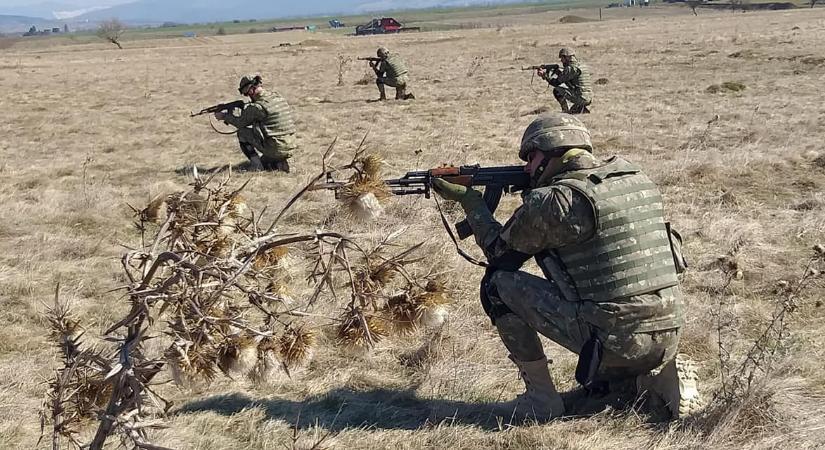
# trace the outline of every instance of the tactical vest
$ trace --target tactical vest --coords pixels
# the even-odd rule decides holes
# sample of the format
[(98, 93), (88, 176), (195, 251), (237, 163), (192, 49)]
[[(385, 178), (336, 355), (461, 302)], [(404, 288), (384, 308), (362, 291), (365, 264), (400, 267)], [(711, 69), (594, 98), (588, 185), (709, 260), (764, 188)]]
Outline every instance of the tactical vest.
[(399, 79), (406, 75), (408, 71), (404, 62), (398, 55), (391, 53), (387, 57), (383, 62), (383, 68), (386, 72), (386, 77), (392, 79)]
[(589, 199), (593, 208), (596, 228), (594, 236), (585, 242), (558, 248), (557, 252), (582, 300), (597, 302), (609, 302), (617, 299), (654, 292), (669, 287), (678, 285), (677, 275), (663, 214), (663, 203), (661, 195), (655, 184), (634, 165), (622, 159), (614, 157), (601, 167), (565, 172), (554, 177), (553, 184), (566, 186), (582, 194)]
[(262, 131), (265, 137), (274, 137), (294, 134), (296, 130), (293, 111), (285, 99), (278, 94), (273, 92), (264, 92), (254, 101), (263, 108), (267, 115), (267, 117), (261, 125)]
[(577, 93), (584, 99), (588, 101), (592, 101), (592, 84), (591, 75), (588, 67), (573, 60), (570, 65), (579, 70), (579, 76), (575, 79), (571, 80), (567, 83), (571, 89)]

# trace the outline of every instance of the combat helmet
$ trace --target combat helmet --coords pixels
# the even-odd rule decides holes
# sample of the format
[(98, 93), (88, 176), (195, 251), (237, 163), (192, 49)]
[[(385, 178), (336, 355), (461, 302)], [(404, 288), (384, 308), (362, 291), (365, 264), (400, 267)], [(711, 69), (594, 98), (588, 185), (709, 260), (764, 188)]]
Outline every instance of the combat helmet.
[(244, 75), (240, 80), (238, 90), (241, 95), (245, 95), (245, 91), (252, 85), (256, 86), (262, 84), (262, 79), (260, 75)]
[(377, 49), (377, 56), (382, 59), (387, 57), (389, 54), (389, 50), (385, 47), (382, 46)]
[(530, 153), (534, 151), (540, 151), (551, 157), (557, 157), (562, 155), (571, 148), (579, 148), (584, 149), (592, 153), (592, 147), (590, 133), (581, 121), (572, 115), (561, 113), (545, 113), (536, 118), (526, 129), (522, 138), (519, 154), (520, 159), (527, 161)]
[(569, 57), (574, 57), (575, 55), (575, 50), (569, 47), (564, 47), (559, 50), (559, 54), (558, 55), (560, 59), (562, 56)]

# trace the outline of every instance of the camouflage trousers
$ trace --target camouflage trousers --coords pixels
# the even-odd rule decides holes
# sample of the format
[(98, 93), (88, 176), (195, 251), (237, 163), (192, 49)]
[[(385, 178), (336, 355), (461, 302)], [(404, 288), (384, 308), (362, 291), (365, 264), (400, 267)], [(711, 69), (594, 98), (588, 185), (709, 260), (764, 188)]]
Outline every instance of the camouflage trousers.
[(397, 78), (383, 77), (378, 77), (376, 80), (376, 84), (380, 86), (384, 85), (397, 88), (405, 88), (409, 78), (405, 75)]
[(521, 271), (511, 272), (499, 270), (491, 273), (482, 285), (483, 302), (494, 323), (503, 342), (514, 358), (523, 361), (534, 361), (545, 356), (537, 332), (578, 355), (593, 332), (603, 344), (604, 353), (597, 377), (600, 381), (616, 381), (645, 374), (675, 357), (679, 339), (679, 329), (673, 329), (642, 333), (606, 331), (593, 326), (581, 313), (581, 302), (566, 300), (555, 282)]
[[(564, 86), (555, 86), (552, 93), (561, 106), (562, 112), (574, 114), (577, 114), (585, 112), (587, 108), (585, 108), (591, 104), (591, 99), (583, 97), (582, 95)], [(572, 106), (568, 105), (569, 102)]]
[(385, 86), (388, 86), (396, 88), (396, 99), (404, 99), (406, 92), (408, 78), (404, 76), (397, 78), (381, 77), (376, 78), (376, 84), (379, 90), (381, 97), (384, 98), (385, 96)]
[(261, 132), (252, 127), (237, 129), (237, 136), (242, 148), (246, 145), (250, 145), (261, 154), (262, 161), (284, 161), (288, 159), (292, 156), (292, 152), (297, 148), (296, 140), (294, 135), (287, 135), (264, 138)]

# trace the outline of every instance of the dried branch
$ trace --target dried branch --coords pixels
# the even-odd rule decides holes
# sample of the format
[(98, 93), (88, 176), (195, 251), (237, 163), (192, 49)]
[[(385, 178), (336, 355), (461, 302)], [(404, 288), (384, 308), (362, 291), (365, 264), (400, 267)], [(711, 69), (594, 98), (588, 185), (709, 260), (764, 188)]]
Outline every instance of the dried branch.
[[(120, 262), (129, 284), (124, 288), (130, 308), (127, 314), (106, 329), (104, 339), (110, 347), (95, 351), (85, 349), (80, 341), (83, 329), (55, 292), (55, 305), (47, 312), (53, 338), (64, 357), (64, 366), (51, 382), (41, 416), (42, 433), (51, 422), (53, 447), (58, 448), (64, 439), (77, 448), (101, 449), (113, 435), (132, 448), (163, 449), (149, 441), (149, 432), (163, 425), (163, 417), (172, 404), (149, 386), (161, 369), (169, 368), (175, 381), (183, 384), (193, 379), (209, 381), (223, 373), (231, 378), (248, 377), (261, 382), (280, 372), (292, 375), (312, 359), (317, 341), (312, 319), (323, 319), (324, 326), (335, 325), (343, 345), (367, 349), (389, 335), (384, 306), (396, 288), (387, 274), (400, 273), (413, 299), (422, 292), (421, 283), (404, 268), (419, 261), (411, 255), (421, 248), (419, 243), (392, 255), (384, 255), (402, 231), (390, 234), (368, 252), (351, 237), (334, 231), (273, 233), (280, 219), (327, 171), (335, 140), (324, 153), (321, 173), (289, 200), (263, 235), (259, 230), (260, 213), (252, 212), (241, 195), (246, 183), (234, 190), (230, 186), (231, 171), (219, 180), (214, 173), (204, 179), (196, 170), (190, 190), (155, 197), (145, 209), (131, 208), (138, 217), (140, 245), (127, 251)], [(300, 301), (286, 300), (275, 284), (293, 278), (284, 260), (295, 252), (309, 255), (306, 269), (311, 293)], [(363, 157), (364, 137), (349, 167), (355, 178), (377, 175), (378, 160)], [(341, 317), (327, 317), (312, 312), (318, 302), (328, 302), (343, 309)], [(91, 443), (81, 443), (77, 437), (90, 421), (98, 421)], [(144, 345), (151, 338), (167, 343), (165, 348)], [(342, 301), (341, 290), (349, 290), (349, 301)]]

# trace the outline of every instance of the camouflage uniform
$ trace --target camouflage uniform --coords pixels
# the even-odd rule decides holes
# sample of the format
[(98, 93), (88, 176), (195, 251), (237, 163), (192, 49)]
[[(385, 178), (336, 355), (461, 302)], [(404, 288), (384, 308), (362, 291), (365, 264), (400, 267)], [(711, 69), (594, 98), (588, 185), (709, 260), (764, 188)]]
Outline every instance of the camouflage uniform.
[(407, 84), (409, 80), (408, 75), (408, 71), (406, 65), (399, 55), (390, 52), (386, 49), (382, 47), (378, 49), (378, 57), (381, 59), (375, 69), (377, 77), (376, 82), (382, 99), (386, 98), (384, 85), (396, 88), (396, 100), (402, 100), (415, 97), (406, 93)]
[[(482, 297), (485, 309), (498, 329), (507, 348), (518, 360), (531, 361), (544, 356), (536, 331), (577, 354), (594, 333), (605, 347), (599, 377), (605, 380), (644, 374), (674, 356), (678, 341), (678, 328), (682, 325), (681, 298), (662, 214), (661, 198), (652, 182), (634, 166), (616, 157), (602, 164), (585, 152), (572, 159), (545, 185), (524, 193), (523, 204), (503, 227), (482, 204), (467, 212), (468, 221), (491, 266), (483, 280)], [(542, 278), (516, 270), (532, 256), (548, 278)], [(651, 267), (662, 268), (662, 277), (645, 276)], [(602, 178), (594, 195), (590, 179)], [(500, 318), (514, 314), (502, 324)]]
[[(544, 186), (530, 190), (523, 195), (523, 204), (503, 227), (482, 203), (467, 212), (467, 219), (491, 266), (482, 282), (482, 303), (511, 354), (521, 361), (531, 361), (545, 356), (536, 331), (575, 353), (579, 353), (587, 340), (594, 334), (602, 343), (604, 352), (598, 376), (602, 381), (645, 374), (672, 358), (676, 352), (682, 319), (682, 303), (662, 212), (661, 198), (652, 182), (633, 165), (617, 157), (601, 164), (587, 152), (572, 159)], [(548, 278), (543, 278), (516, 270), (532, 256)], [(601, 179), (596, 186), (592, 179)]]
[[(619, 391), (646, 394), (654, 407), (665, 407), (670, 417), (680, 417), (695, 411), (701, 404), (692, 364), (676, 356), (683, 318), (676, 263), (680, 256), (671, 242), (670, 230), (664, 221), (662, 198), (655, 184), (634, 165), (616, 156), (601, 162), (592, 157), (590, 133), (578, 119), (568, 114), (552, 113), (540, 116), (525, 130), (519, 154), (531, 176), (531, 188), (522, 194), (523, 203), (503, 226), (497, 222), (477, 191), (441, 180), (433, 180), (433, 188), (443, 198), (460, 202), (480, 248), (486, 257), (489, 265), (481, 284), (481, 302), (523, 376), (527, 392), (503, 406), (522, 415), (537, 411), (544, 418), (559, 417), (565, 410), (546, 367), (547, 362), (538, 332), (580, 356), (575, 378), (590, 392)], [(528, 259), (534, 258), (545, 277), (535, 276), (519, 270)]]
[(237, 128), (237, 134), (240, 146), (245, 155), (250, 158), (258, 152), (262, 155), (261, 160), (266, 168), (287, 161), (297, 147), (295, 135), (296, 130), (293, 110), (284, 98), (276, 92), (264, 91), (253, 97), (251, 102), (245, 105), (239, 116), (229, 114), (224, 116), (224, 122)]
[[(556, 72), (556, 76), (548, 80), (553, 87), (553, 95), (561, 106), (562, 112), (574, 114), (589, 112), (587, 108), (592, 102), (592, 83), (589, 69), (586, 65), (579, 63), (575, 55), (568, 49), (562, 49), (569, 51), (570, 62), (564, 65)], [(572, 105), (568, 107), (568, 102)]]

